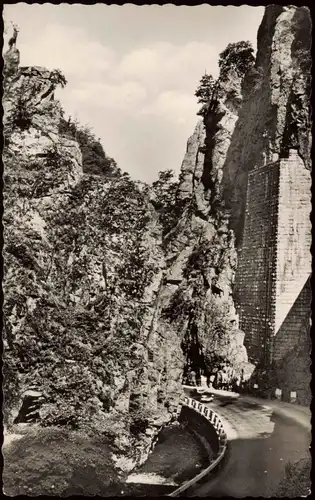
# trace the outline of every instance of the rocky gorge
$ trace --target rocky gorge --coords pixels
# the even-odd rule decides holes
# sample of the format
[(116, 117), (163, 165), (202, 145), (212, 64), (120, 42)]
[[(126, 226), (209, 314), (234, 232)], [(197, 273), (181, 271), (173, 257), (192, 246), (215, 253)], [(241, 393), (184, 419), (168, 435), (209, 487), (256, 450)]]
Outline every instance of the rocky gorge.
[(255, 166), (274, 160), (286, 150), (296, 148), (308, 169), (311, 143), (309, 99), (310, 85), (309, 37), (310, 15), (306, 7), (283, 6), (267, 6), (258, 35), (257, 55), (243, 73), (234, 62), (223, 75), (222, 69), (213, 95), (204, 104), (195, 130), (189, 139), (178, 180), (147, 185), (124, 174), (90, 134), (64, 118), (64, 110), (54, 96), (56, 87), (66, 85), (66, 79), (59, 71), (38, 67), (19, 67), (19, 51), (14, 43), (4, 55), (3, 133), (4, 231), (4, 421), (8, 428), (20, 420), (24, 396), (32, 391), (42, 399), (35, 419), (44, 427), (61, 427), (107, 437), (113, 448), (113, 459), (118, 469), (128, 472), (145, 460), (159, 430), (170, 421), (183, 394), (182, 383), (191, 371), (212, 375), (214, 367), (223, 366), (235, 377), (250, 377), (255, 367), (248, 358), (235, 307), (237, 263), (244, 219), (248, 172)]

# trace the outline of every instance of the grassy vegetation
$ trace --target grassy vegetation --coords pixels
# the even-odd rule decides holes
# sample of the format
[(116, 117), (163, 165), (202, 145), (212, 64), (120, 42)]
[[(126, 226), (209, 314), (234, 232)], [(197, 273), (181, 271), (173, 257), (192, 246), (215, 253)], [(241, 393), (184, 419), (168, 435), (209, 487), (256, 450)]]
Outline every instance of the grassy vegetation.
[(311, 457), (307, 457), (300, 460), (294, 463), (290, 462), (286, 465), (285, 471), (285, 475), (281, 481), (277, 492), (276, 496), (283, 497), (297, 498), (310, 495), (311, 481), (310, 477), (311, 471)]
[(57, 427), (44, 429), (35, 427), (19, 440), (12, 442), (3, 448), (4, 467), (3, 478), (3, 485), (4, 493), (9, 496), (26, 495), (30, 496), (45, 495), (51, 496), (92, 495), (108, 496), (113, 485), (119, 479), (110, 455), (111, 451), (107, 438), (100, 436), (96, 438), (89, 437)]

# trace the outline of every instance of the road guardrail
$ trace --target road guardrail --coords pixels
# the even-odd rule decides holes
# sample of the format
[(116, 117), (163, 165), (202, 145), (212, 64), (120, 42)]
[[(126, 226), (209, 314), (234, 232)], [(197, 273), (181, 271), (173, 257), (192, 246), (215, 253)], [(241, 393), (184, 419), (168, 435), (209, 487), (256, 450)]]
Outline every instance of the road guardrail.
[(216, 468), (223, 458), (227, 449), (227, 435), (221, 420), (218, 414), (210, 408), (204, 404), (191, 398), (186, 396), (177, 409), (177, 417), (179, 417), (183, 406), (186, 406), (198, 413), (209, 422), (214, 428), (218, 438), (218, 444), (219, 442), (218, 451), (214, 459), (208, 467), (203, 470), (193, 478), (185, 482), (179, 487), (166, 496), (175, 497), (190, 487), (197, 483), (197, 482)]

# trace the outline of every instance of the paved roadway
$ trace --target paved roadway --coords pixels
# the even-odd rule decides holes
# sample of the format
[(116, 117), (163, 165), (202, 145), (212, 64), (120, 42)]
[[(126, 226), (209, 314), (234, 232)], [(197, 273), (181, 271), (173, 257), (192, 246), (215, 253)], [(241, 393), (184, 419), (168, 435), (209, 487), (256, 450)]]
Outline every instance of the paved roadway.
[[(229, 496), (239, 498), (247, 496), (259, 496), (266, 497), (275, 496), (279, 481), (284, 473), (285, 464), (289, 461), (294, 461), (307, 456), (311, 440), (311, 434), (310, 413), (309, 409), (275, 401), (261, 400), (244, 396), (235, 397), (227, 394), (216, 394), (213, 402), (207, 405), (212, 408), (221, 416), (227, 431), (229, 442), (229, 448), (227, 458), (221, 470), (212, 478), (205, 483), (192, 487), (186, 496), (209, 496), (214, 497)], [(191, 391), (186, 390), (187, 395), (198, 399)]]

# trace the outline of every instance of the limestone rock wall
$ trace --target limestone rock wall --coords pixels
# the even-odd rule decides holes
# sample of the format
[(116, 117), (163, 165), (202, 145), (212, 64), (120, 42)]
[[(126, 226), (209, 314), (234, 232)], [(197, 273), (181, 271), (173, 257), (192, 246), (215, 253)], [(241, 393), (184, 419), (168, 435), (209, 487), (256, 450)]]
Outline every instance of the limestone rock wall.
[(91, 432), (105, 432), (112, 438), (117, 450), (117, 465), (121, 463), (120, 454), (124, 454), (124, 467), (131, 468), (146, 457), (154, 437), (162, 425), (169, 421), (181, 395), (181, 360), (177, 361), (178, 345), (168, 330), (163, 339), (152, 340), (148, 350), (148, 337), (152, 328), (164, 262), (159, 220), (149, 200), (148, 187), (119, 174), (106, 178), (83, 173), (81, 149), (77, 142), (60, 133), (59, 125), (63, 112), (59, 102), (54, 99), (54, 89), (63, 81), (58, 72), (38, 67), (15, 69), (6, 80), (3, 104), (5, 145), (3, 154), (4, 170), (4, 301), (5, 330), (4, 334), (5, 416), (6, 424), (12, 424), (22, 408), (24, 391), (33, 390), (43, 395), (38, 419), (46, 425), (68, 425)]
[[(213, 334), (207, 325), (213, 309), (225, 312), (225, 320), (228, 325), (222, 356), (227, 363), (228, 353), (234, 351), (232, 356), (239, 373), (247, 362), (246, 350), (243, 345), (243, 336), (238, 334), (237, 319), (232, 296), (232, 291), (236, 267), (236, 254), (234, 234), (228, 227), (228, 217), (225, 211), (220, 210), (222, 205), (222, 190), (223, 168), (226, 154), (229, 147), (241, 100), (241, 80), (232, 72), (229, 79), (222, 85), (220, 98), (215, 107), (209, 110), (204, 121), (199, 121), (192, 136), (188, 139), (186, 153), (182, 163), (177, 194), (177, 205), (181, 210), (177, 223), (166, 236), (164, 240), (164, 248), (166, 259), (166, 269), (160, 291), (160, 305), (156, 313), (156, 325), (152, 332), (152, 337), (163, 336), (164, 332), (171, 331), (176, 343), (173, 360), (177, 357), (180, 361), (182, 370), (188, 366), (195, 370), (213, 370), (214, 366), (204, 367), (203, 358), (213, 340)], [(178, 382), (183, 374), (178, 370)]]

